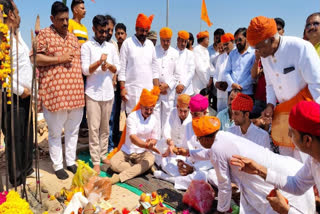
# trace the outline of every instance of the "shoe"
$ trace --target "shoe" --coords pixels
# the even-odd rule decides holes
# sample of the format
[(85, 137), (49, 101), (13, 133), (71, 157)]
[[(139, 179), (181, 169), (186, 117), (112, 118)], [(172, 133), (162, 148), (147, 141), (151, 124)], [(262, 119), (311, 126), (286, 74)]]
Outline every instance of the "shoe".
[(79, 136), (83, 138), (87, 138), (89, 136), (88, 131), (88, 129), (86, 128), (80, 128), (79, 132)]
[(110, 179), (112, 185), (117, 183), (121, 181), (120, 180), (119, 174), (113, 174), (113, 175)]
[(75, 164), (71, 166), (67, 166), (67, 170), (71, 171), (74, 175), (75, 174), (77, 170), (77, 166)]
[(69, 177), (65, 170), (64, 169), (60, 169), (60, 170), (55, 171), (55, 173), (58, 179), (63, 180), (67, 179)]

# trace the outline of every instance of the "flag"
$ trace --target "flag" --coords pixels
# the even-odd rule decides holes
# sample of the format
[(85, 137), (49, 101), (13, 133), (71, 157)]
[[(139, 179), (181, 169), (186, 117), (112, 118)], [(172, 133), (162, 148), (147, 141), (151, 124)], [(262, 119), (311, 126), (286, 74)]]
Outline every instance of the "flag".
[(95, 3), (95, 0), (90, 0), (94, 3)]
[(202, 0), (201, 15), (201, 19), (207, 23), (209, 27), (213, 24), (210, 22), (210, 21), (207, 10), (205, 2), (205, 0)]

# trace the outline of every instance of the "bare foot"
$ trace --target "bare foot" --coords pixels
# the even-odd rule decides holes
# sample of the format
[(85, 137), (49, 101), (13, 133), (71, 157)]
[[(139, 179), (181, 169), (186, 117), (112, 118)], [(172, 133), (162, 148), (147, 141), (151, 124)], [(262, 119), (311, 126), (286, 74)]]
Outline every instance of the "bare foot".
[(97, 172), (98, 175), (100, 175), (100, 165), (94, 165), (93, 169)]
[(103, 163), (107, 165), (110, 165), (111, 163), (109, 159), (108, 158), (104, 158), (106, 159), (102, 160)]

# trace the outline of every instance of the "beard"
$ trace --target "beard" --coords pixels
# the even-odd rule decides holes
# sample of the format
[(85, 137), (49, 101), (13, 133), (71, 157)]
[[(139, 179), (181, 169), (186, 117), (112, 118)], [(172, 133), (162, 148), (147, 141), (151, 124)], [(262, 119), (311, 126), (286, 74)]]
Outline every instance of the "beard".
[(136, 35), (136, 36), (140, 42), (144, 42), (145, 41), (147, 36), (143, 35)]
[(107, 43), (108, 42), (111, 40), (112, 36), (111, 34), (107, 34), (106, 39)]

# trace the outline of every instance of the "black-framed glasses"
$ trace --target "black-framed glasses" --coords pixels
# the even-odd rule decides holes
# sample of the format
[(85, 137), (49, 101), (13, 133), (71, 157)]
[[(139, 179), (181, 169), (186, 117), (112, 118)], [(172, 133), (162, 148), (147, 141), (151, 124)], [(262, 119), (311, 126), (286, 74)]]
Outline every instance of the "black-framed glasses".
[(320, 23), (318, 22), (311, 22), (307, 24), (306, 25), (306, 29), (310, 29), (312, 26), (317, 27), (319, 27)]

